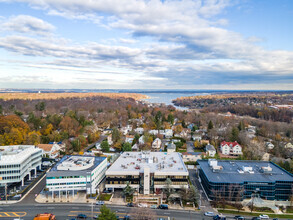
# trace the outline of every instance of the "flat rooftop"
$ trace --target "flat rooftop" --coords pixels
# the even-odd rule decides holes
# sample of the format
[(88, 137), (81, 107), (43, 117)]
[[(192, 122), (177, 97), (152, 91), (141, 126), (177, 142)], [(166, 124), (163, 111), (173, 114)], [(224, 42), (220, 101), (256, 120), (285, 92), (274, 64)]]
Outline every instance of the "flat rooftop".
[(1, 153), (0, 160), (0, 164), (18, 164), (29, 158), (32, 154), (42, 149), (36, 147), (33, 145), (10, 145), (8, 146), (0, 146), (0, 155)]
[(87, 156), (77, 155), (66, 155), (57, 163), (54, 166), (47, 174), (48, 177), (57, 176), (70, 176), (74, 174), (79, 175), (84, 174), (93, 170), (101, 163), (108, 158), (104, 157)]
[(174, 173), (176, 175), (188, 175), (188, 171), (179, 153), (175, 152), (171, 153), (161, 152), (124, 152), (112, 165), (106, 172), (106, 175), (139, 175), (139, 173), (143, 173), (145, 167), (150, 167), (150, 173), (154, 173), (158, 175), (165, 175)]
[(232, 183), (255, 182), (265, 182), (288, 181), (293, 181), (293, 175), (287, 172), (271, 162), (263, 161), (254, 161), (218, 160), (216, 168), (214, 169), (210, 166), (208, 160), (198, 160), (199, 166), (204, 172), (210, 182), (219, 183)]

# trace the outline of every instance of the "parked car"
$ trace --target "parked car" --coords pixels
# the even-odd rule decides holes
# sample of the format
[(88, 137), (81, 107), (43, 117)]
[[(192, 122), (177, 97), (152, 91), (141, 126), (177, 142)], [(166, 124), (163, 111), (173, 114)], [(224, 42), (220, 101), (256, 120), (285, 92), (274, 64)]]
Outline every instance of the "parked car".
[(123, 219), (124, 220), (130, 220), (130, 216), (126, 215), (125, 215)]
[(96, 201), (96, 205), (104, 205), (106, 203), (103, 201)]
[(148, 206), (148, 205), (144, 203), (140, 203), (139, 202), (138, 207), (147, 208)]
[(239, 220), (244, 220), (246, 219), (242, 216), (235, 216), (234, 219)]
[(134, 207), (134, 204), (132, 203), (127, 203), (127, 207)]
[(267, 215), (261, 214), (263, 215), (259, 215), (260, 219), (269, 219), (269, 216)]
[(150, 208), (153, 209), (157, 209), (159, 207), (156, 205), (151, 205)]
[(76, 218), (79, 219), (87, 219), (87, 216), (84, 214), (78, 214)]
[(93, 217), (94, 219), (98, 219), (99, 215), (94, 215)]
[(205, 212), (204, 215), (207, 216), (214, 216), (216, 215), (212, 212)]
[(158, 209), (168, 209), (168, 205), (166, 204), (160, 204), (158, 207)]
[(252, 220), (260, 220), (260, 217), (253, 217)]
[(221, 215), (217, 215), (213, 217), (213, 220), (226, 220), (226, 216)]

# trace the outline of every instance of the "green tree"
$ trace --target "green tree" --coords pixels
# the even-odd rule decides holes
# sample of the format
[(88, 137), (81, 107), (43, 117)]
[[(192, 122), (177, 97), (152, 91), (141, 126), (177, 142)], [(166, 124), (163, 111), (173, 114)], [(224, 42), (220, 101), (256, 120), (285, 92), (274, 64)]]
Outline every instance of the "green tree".
[(241, 131), (245, 130), (245, 126), (243, 121), (240, 121), (238, 125), (238, 130)]
[(140, 137), (139, 134), (136, 133), (132, 142), (132, 145), (136, 144), (138, 141)]
[(174, 122), (174, 118), (173, 114), (169, 114), (167, 120), (170, 124), (171, 123), (172, 126)]
[(102, 141), (101, 146), (102, 151), (107, 152), (109, 152), (109, 148), (110, 150), (109, 145), (107, 140), (103, 140), (105, 141)]
[(127, 181), (127, 185), (123, 190), (123, 194), (126, 198), (126, 201), (131, 202), (133, 201), (133, 197), (135, 190), (135, 189), (130, 186), (130, 182), (128, 181)]
[(211, 121), (209, 121), (208, 126), (208, 130), (210, 130), (214, 128), (213, 122)]
[(0, 106), (0, 115), (4, 114), (3, 113), (3, 108), (1, 104)]
[(230, 141), (235, 142), (233, 141), (238, 141), (239, 139), (239, 132), (238, 128), (234, 127), (233, 127), (231, 132), (231, 136)]
[(172, 184), (172, 182), (170, 178), (167, 178), (165, 182), (165, 188), (164, 186), (163, 191), (166, 195), (166, 201), (168, 202), (171, 195), (175, 193), (175, 191), (173, 187), (171, 186)]
[(40, 102), (35, 105), (35, 109), (38, 111), (44, 111), (45, 110), (45, 106), (46, 106), (45, 102)]
[(123, 151), (132, 151), (131, 144), (129, 143), (123, 143), (122, 150)]
[(104, 205), (100, 208), (100, 211), (102, 213), (98, 216), (98, 220), (117, 220), (115, 213), (113, 212), (108, 208)]
[(114, 144), (119, 141), (120, 137), (120, 133), (116, 127), (114, 129), (113, 127), (112, 135), (112, 139)]

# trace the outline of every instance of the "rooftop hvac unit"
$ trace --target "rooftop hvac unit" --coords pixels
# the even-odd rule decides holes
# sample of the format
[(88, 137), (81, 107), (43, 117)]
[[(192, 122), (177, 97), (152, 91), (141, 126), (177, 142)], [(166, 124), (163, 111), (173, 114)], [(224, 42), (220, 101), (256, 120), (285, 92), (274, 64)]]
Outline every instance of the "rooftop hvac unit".
[(272, 172), (272, 167), (268, 166), (267, 167), (263, 167), (261, 168), (263, 172), (267, 173)]

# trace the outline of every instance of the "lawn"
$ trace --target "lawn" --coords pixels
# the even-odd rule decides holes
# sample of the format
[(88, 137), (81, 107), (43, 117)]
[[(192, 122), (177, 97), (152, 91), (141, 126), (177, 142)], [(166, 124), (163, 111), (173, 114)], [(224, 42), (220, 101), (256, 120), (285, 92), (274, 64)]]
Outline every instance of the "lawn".
[[(235, 211), (229, 210), (225, 210), (219, 209), (218, 211), (222, 213), (231, 214), (239, 215), (250, 216), (258, 216), (262, 213), (254, 213), (240, 211), (239, 213), (236, 209)], [(293, 219), (293, 215), (287, 214), (272, 214), (270, 213), (268, 214), (270, 218), (276, 218), (289, 219)]]
[(113, 194), (100, 194), (98, 198), (96, 199), (98, 200), (105, 201), (109, 201), (112, 195)]

